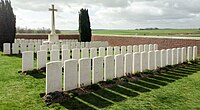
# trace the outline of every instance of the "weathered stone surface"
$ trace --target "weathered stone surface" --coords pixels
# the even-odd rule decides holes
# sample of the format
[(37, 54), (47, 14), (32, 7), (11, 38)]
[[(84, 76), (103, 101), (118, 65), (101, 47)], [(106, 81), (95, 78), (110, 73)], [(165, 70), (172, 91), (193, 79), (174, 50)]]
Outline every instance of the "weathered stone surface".
[(182, 57), (181, 61), (182, 63), (187, 61), (187, 52), (185, 47), (180, 48), (182, 49)]
[(193, 59), (194, 61), (197, 57), (197, 53), (198, 51), (197, 46), (193, 46)]
[(113, 55), (113, 47), (107, 47), (107, 57), (109, 55)]
[(50, 53), (50, 59), (51, 63), (53, 61), (60, 61), (60, 52), (57, 50), (51, 50)]
[(64, 91), (73, 90), (71, 89), (76, 89), (78, 86), (78, 60), (70, 59), (69, 60), (65, 60), (64, 65)]
[(80, 49), (76, 48), (74, 49), (72, 49), (72, 59), (78, 59), (76, 60), (80, 59)]
[(12, 43), (12, 54), (19, 54), (19, 44), (17, 43)]
[(69, 58), (70, 60), (70, 50), (69, 49), (66, 49), (62, 50), (62, 63), (64, 66), (64, 61), (68, 60)]
[(125, 59), (124, 57), (124, 73), (127, 74), (132, 73), (133, 68), (132, 70), (133, 66), (133, 54), (132, 53), (128, 53), (124, 55)]
[(132, 53), (133, 51), (132, 47), (133, 48), (130, 44), (128, 47), (127, 45), (127, 53)]
[(177, 50), (178, 49), (174, 48), (172, 50), (172, 65), (178, 64), (177, 63)]
[(62, 62), (60, 61), (52, 61), (54, 62), (50, 62), (46, 64), (46, 94), (51, 93), (49, 92), (62, 91)]
[(144, 46), (144, 51), (147, 52), (149, 51), (149, 46), (150, 45), (146, 44)]
[(81, 58), (89, 58), (89, 49), (87, 48), (82, 48), (81, 51), (81, 55), (82, 53)]
[(91, 59), (97, 56), (97, 48), (90, 48), (90, 57)]
[(161, 61), (162, 63), (161, 55), (161, 51), (160, 50), (156, 50), (155, 53), (156, 66), (156, 68), (159, 67), (161, 67)]
[(149, 51), (154, 51), (154, 45), (153, 44), (149, 44)]
[(22, 53), (22, 72), (29, 71), (34, 69), (34, 55), (33, 51), (26, 51)]
[(28, 51), (34, 51), (34, 43), (28, 43)]
[(134, 45), (133, 48), (133, 53), (138, 52), (139, 52), (139, 48), (138, 45)]
[(188, 47), (187, 50), (187, 60), (190, 61), (194, 58), (193, 57), (192, 47)]
[(58, 45), (54, 44), (53, 43), (51, 50), (60, 50)]
[(37, 51), (37, 69), (42, 69), (40, 68), (46, 67), (47, 59), (47, 52), (45, 51)]
[(115, 46), (114, 49), (114, 55), (116, 55), (120, 54), (120, 47), (119, 46)]
[(166, 50), (162, 49), (164, 50), (161, 50), (161, 67), (165, 67), (167, 64), (167, 54)]
[(181, 48), (177, 48), (177, 64), (178, 64), (182, 63), (182, 60), (181, 62), (182, 58), (182, 49)]
[(124, 55), (127, 53), (126, 50), (126, 46), (121, 46), (121, 54)]
[(99, 56), (104, 57), (105, 57), (106, 53), (105, 52), (105, 47), (100, 47), (99, 50)]
[(149, 51), (148, 54), (148, 61), (149, 59), (148, 64), (148, 69), (151, 70), (156, 69), (156, 68), (155, 64), (156, 66), (155, 61), (155, 51)]
[(144, 45), (139, 45), (139, 52), (143, 52), (144, 50)]
[(115, 71), (114, 66), (114, 57), (112, 56), (107, 56), (105, 57), (104, 58), (104, 81), (109, 80), (107, 79), (112, 79), (116, 76), (115, 75), (114, 69)]
[(131, 73), (141, 72), (140, 65), (141, 67), (141, 60), (140, 62), (141, 57), (141, 53), (139, 52), (135, 52), (137, 53), (133, 53), (133, 72)]
[[(119, 54), (114, 57), (115, 59), (115, 77), (120, 77), (124, 76), (124, 56), (121, 54)], [(131, 71), (132, 73), (132, 70)]]
[(21, 53), (25, 51), (27, 51), (27, 44), (25, 43), (23, 43), (20, 45), (21, 49)]
[(83, 58), (79, 60), (79, 67), (78, 80), (79, 78), (78, 83), (79, 81), (78, 85), (79, 87), (86, 86), (90, 85), (91, 83), (91, 59), (85, 58)]
[(158, 50), (158, 44), (154, 44), (154, 50)]
[(148, 69), (148, 52), (142, 52), (141, 55), (141, 60), (140, 58), (141, 62), (141, 69), (140, 67), (141, 71), (145, 71), (144, 70)]
[(103, 71), (104, 67), (103, 69), (103, 57), (95, 57), (91, 60), (93, 60), (92, 63), (92, 83), (94, 84), (95, 83), (99, 83), (97, 82), (103, 81), (103, 73), (104, 75)]
[(173, 65), (172, 60), (172, 49), (167, 49), (166, 53), (167, 51), (167, 65)]
[(41, 45), (40, 47), (40, 51), (48, 51), (47, 45)]

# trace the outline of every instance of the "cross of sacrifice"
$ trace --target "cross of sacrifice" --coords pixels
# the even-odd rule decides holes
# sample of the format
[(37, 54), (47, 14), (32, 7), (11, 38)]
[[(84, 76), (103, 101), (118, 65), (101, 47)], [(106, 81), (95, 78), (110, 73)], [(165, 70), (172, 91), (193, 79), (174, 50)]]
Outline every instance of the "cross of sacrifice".
[(58, 10), (54, 8), (54, 4), (53, 3), (51, 8), (49, 8), (49, 11), (52, 11), (52, 22), (51, 26), (52, 24), (51, 34), (53, 35), (57, 34), (55, 32), (55, 13), (53, 12), (57, 11), (58, 11)]

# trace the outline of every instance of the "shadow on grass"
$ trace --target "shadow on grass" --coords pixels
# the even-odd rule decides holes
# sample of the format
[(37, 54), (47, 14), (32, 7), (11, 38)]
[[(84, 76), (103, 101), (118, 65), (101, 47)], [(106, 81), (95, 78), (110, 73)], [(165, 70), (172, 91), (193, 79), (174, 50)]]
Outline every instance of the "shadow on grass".
[(41, 70), (32, 70), (34, 71), (29, 71), (25, 74), (28, 75), (29, 75), (37, 79), (41, 79), (46, 78), (46, 75), (44, 74), (43, 73)]
[(146, 78), (141, 80), (130, 82), (129, 82), (122, 84), (115, 85), (115, 86), (96, 91), (88, 94), (78, 96), (66, 102), (60, 104), (63, 106), (68, 109), (73, 110), (80, 110), (84, 109), (86, 110), (101, 109), (111, 105), (117, 102), (121, 102), (121, 101), (125, 100), (130, 97), (136, 97), (143, 93), (148, 92), (149, 92), (154, 89), (158, 89), (162, 86), (166, 86), (166, 85), (175, 81), (183, 78), (193, 74), (200, 70), (200, 64), (194, 64), (186, 67), (182, 67), (175, 69), (170, 69), (169, 71)]

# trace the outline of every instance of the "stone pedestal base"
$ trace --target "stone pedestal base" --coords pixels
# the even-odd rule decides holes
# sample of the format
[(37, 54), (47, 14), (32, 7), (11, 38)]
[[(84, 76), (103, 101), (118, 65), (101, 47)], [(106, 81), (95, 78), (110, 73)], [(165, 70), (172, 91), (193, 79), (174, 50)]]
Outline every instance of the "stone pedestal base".
[(48, 41), (44, 41), (43, 43), (52, 43), (59, 42), (59, 36), (55, 34), (49, 34), (48, 37)]

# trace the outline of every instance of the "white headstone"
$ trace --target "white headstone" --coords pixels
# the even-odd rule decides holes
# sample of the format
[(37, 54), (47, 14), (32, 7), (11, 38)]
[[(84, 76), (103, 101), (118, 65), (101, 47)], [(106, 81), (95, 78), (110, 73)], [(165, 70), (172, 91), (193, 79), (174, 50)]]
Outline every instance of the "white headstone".
[(133, 68), (132, 70), (133, 66), (133, 54), (132, 53), (128, 53), (124, 55), (125, 59), (124, 57), (124, 72), (125, 74), (129, 74), (130, 73), (131, 75)]
[(87, 48), (82, 48), (81, 51), (81, 55), (82, 53), (81, 58), (89, 58), (89, 49)]
[(148, 54), (148, 61), (149, 59), (148, 64), (148, 69), (151, 70), (156, 69), (155, 62), (155, 51), (149, 51)]
[(167, 64), (167, 57), (166, 50), (162, 49), (164, 50), (161, 50), (161, 67), (165, 67)]
[(58, 45), (54, 44), (53, 43), (51, 50), (60, 50)]
[(107, 47), (107, 55), (113, 55), (113, 47)]
[(149, 45), (149, 51), (154, 51), (154, 45), (150, 44)]
[(50, 53), (50, 59), (51, 63), (53, 61), (60, 61), (60, 52), (57, 50), (51, 50)]
[(173, 65), (172, 60), (172, 49), (167, 49), (167, 65)]
[(154, 44), (154, 50), (158, 50), (158, 44)]
[(197, 57), (197, 53), (198, 55), (197, 50), (197, 46), (193, 46), (193, 59), (194, 61)]
[[(115, 77), (120, 77), (124, 76), (124, 55), (120, 54), (116, 55), (115, 56)], [(132, 70), (131, 69), (131, 71), (132, 71)]]
[(177, 64), (178, 64), (182, 63), (182, 60), (181, 62), (182, 58), (182, 49), (181, 48), (177, 48)]
[(76, 42), (70, 42), (71, 46), (71, 49), (75, 49), (76, 48), (75, 43)]
[(140, 58), (141, 64), (141, 69), (140, 67), (141, 71), (145, 71), (144, 70), (148, 69), (148, 52), (142, 52), (141, 55), (141, 60)]
[(138, 52), (139, 52), (139, 47), (136, 45), (134, 45), (133, 48), (133, 53)]
[(95, 83), (99, 83), (97, 82), (103, 81), (103, 57), (95, 57), (91, 60), (93, 60), (92, 63), (92, 83), (94, 84)]
[(100, 47), (99, 50), (99, 56), (104, 57), (105, 57), (105, 47)]
[(149, 50), (149, 46), (150, 45), (146, 44), (144, 46), (144, 51), (148, 52)]
[(85, 42), (81, 42), (81, 48), (85, 48)]
[(19, 44), (17, 43), (12, 43), (12, 54), (19, 54)]
[(34, 51), (34, 43), (28, 43), (28, 51)]
[(137, 52), (135, 53), (133, 53), (133, 73), (140, 72), (141, 72), (140, 68), (141, 64), (140, 60), (141, 58), (141, 53)]
[(174, 48), (172, 50), (172, 63), (173, 65), (177, 64), (177, 50), (178, 49)]
[(64, 91), (72, 90), (77, 88), (78, 86), (78, 60), (70, 59), (68, 61), (67, 59), (64, 63)]
[(47, 45), (40, 45), (40, 51), (47, 51), (48, 47), (47, 49)]
[(133, 51), (132, 46), (130, 45), (128, 46), (127, 47), (127, 53), (132, 53)]
[(97, 48), (90, 48), (90, 57), (91, 59), (95, 57), (97, 57)]
[(46, 94), (52, 92), (58, 91), (62, 91), (62, 62), (60, 61), (52, 61), (54, 62), (50, 62), (46, 64)]
[(193, 57), (192, 47), (188, 47), (187, 50), (187, 60), (190, 61), (194, 58)]
[(42, 69), (40, 68), (46, 67), (47, 59), (47, 52), (45, 51), (37, 51), (37, 69)]
[(76, 42), (76, 48), (81, 48), (81, 46), (80, 42)]
[(160, 50), (156, 50), (155, 53), (156, 66), (156, 68), (159, 67), (161, 67), (161, 61), (162, 63), (161, 55), (161, 51)]
[(80, 49), (76, 48), (74, 49), (72, 49), (72, 59), (78, 59), (76, 60), (80, 59)]
[(144, 45), (139, 45), (139, 52), (143, 52), (144, 50)]
[(26, 51), (22, 53), (22, 72), (29, 71), (34, 69), (34, 55), (33, 51)]
[(120, 47), (119, 46), (115, 46), (114, 49), (114, 55), (120, 54)]
[(112, 79), (116, 76), (115, 75), (114, 69), (115, 71), (114, 66), (114, 57), (112, 56), (107, 56), (105, 57), (104, 58), (104, 81), (109, 80), (107, 79)]
[(69, 49), (67, 45), (65, 44), (63, 45), (62, 46), (62, 50), (64, 50)]
[(36, 43), (35, 44), (35, 52), (40, 51), (40, 45), (42, 44)]
[(185, 47), (182, 47), (182, 60), (181, 61), (182, 63), (187, 61), (187, 52)]
[(64, 61), (68, 60), (69, 58), (70, 60), (70, 50), (69, 49), (66, 49), (62, 50), (62, 62), (64, 65)]
[(87, 86), (91, 84), (91, 59), (85, 58), (81, 59), (79, 61), (79, 67), (78, 80), (79, 78), (78, 83), (79, 81), (78, 85), (79, 87), (83, 86)]
[(121, 46), (121, 54), (124, 55), (126, 54), (126, 46)]
[(20, 45), (21, 49), (21, 53), (25, 51), (27, 51), (27, 44), (25, 43), (23, 43)]

